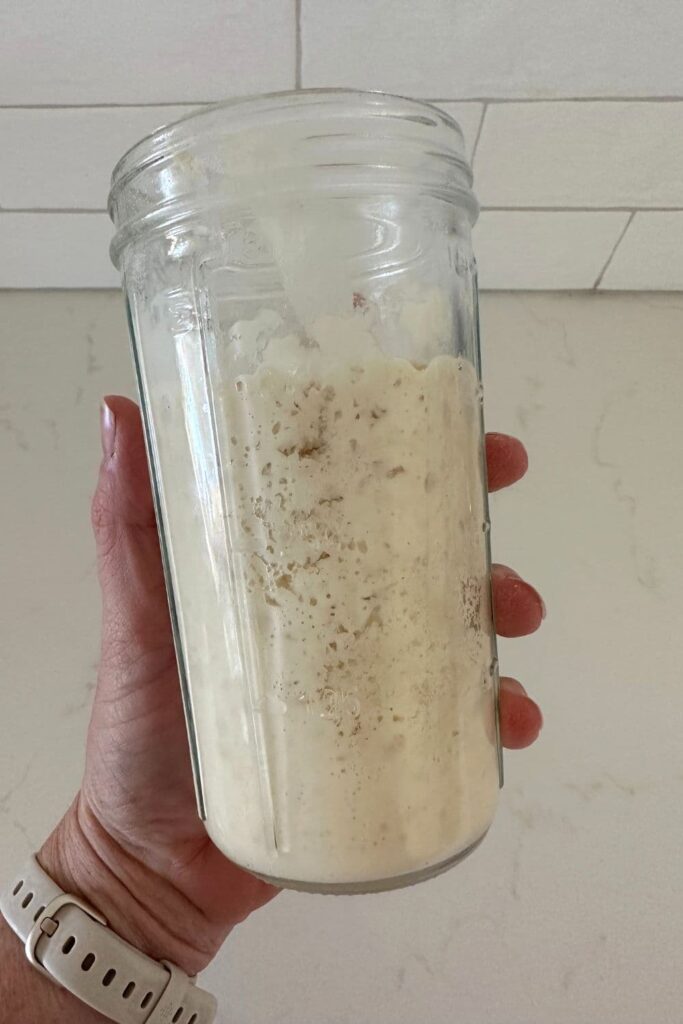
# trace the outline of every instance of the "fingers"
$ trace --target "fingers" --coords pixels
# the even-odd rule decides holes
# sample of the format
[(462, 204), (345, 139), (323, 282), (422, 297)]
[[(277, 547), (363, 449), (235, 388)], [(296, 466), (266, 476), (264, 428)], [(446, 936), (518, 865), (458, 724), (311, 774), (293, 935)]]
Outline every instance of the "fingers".
[[(509, 567), (499, 564), (492, 567), (491, 582), (496, 632), (503, 637), (519, 637), (535, 632), (547, 614), (541, 595)], [(537, 704), (528, 697), (521, 683), (509, 677), (501, 677), (500, 684), (499, 706), (501, 741), (504, 747), (517, 750), (529, 746), (537, 739), (543, 724), (542, 714)], [(524, 445), (517, 439), (506, 434), (488, 433), (486, 437), (486, 454), (489, 491), (493, 492), (515, 483), (525, 475), (528, 467), (528, 458)]]
[[(529, 634), (538, 629), (545, 614), (545, 606), (537, 591), (506, 566), (493, 566), (492, 575), (493, 598), (497, 632), (504, 637), (515, 637)], [(495, 491), (512, 484), (523, 477), (528, 467), (528, 458), (525, 448), (519, 440), (508, 435), (497, 433), (490, 433), (485, 436), (489, 491)]]
[(113, 542), (117, 531), (126, 525), (155, 528), (154, 511), (150, 486), (140, 411), (135, 402), (121, 396), (108, 396), (103, 401), (101, 413), (101, 427), (103, 456), (97, 490), (93, 502), (93, 515), (97, 545)]
[[(539, 593), (508, 566), (494, 565), (492, 569), (492, 587), (496, 629), (499, 634), (506, 637), (516, 637), (534, 632), (540, 625), (545, 615), (545, 605)], [(520, 682), (509, 677), (501, 677), (499, 704), (501, 739), (503, 746), (512, 749), (519, 749), (529, 746), (538, 738), (543, 722), (542, 714), (537, 704), (528, 697)]]
[(525, 581), (513, 570), (504, 565), (497, 564), (492, 567), (491, 581), (496, 632), (503, 637), (518, 637), (534, 633), (539, 627), (546, 614), (545, 605), (542, 598), (532, 585)]
[(103, 598), (103, 624), (102, 663), (124, 672), (134, 665), (144, 672), (159, 671), (158, 659), (172, 657), (172, 644), (162, 568), (140, 413), (134, 402), (122, 397), (108, 397), (102, 406), (102, 437), (103, 455), (97, 487), (92, 504), (92, 520), (97, 550), (99, 575)]
[(529, 746), (537, 739), (543, 725), (543, 718), (540, 708), (527, 694), (521, 682), (509, 677), (501, 677), (499, 699), (500, 732), (502, 745), (509, 749), (521, 749)]
[(487, 433), (486, 438), (486, 451), (488, 482), (488, 489), (492, 492), (511, 485), (523, 477), (528, 469), (528, 456), (522, 443), (517, 439), (508, 435), (497, 433)]

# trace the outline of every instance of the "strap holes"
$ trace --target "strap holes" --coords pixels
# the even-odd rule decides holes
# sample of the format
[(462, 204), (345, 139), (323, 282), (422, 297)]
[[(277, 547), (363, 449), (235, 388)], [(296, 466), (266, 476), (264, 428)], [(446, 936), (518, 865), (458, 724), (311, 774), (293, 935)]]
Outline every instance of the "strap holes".
[(143, 998), (141, 1004), (140, 1004), (143, 1009), (147, 1007), (151, 1001), (153, 997), (153, 993), (148, 991)]
[(81, 964), (81, 968), (84, 972), (88, 972), (92, 967), (96, 959), (95, 954), (91, 953), (86, 955)]
[(76, 940), (74, 936), (70, 936), (65, 942), (62, 948), (62, 954), (68, 955), (76, 944)]
[(106, 973), (103, 978), (102, 983), (103, 987), (109, 987), (115, 978), (117, 973), (115, 969), (110, 968)]
[(16, 896), (20, 891), (24, 884), (23, 880), (20, 880), (15, 886), (13, 890), (13, 895)]
[(24, 898), (21, 905), (24, 909), (28, 907), (32, 900), (34, 895), (32, 892), (29, 892)]
[(188, 1024), (196, 1024), (197, 1019), (197, 1013), (193, 1013), (193, 1014), (190, 1019), (189, 1018)]
[(134, 991), (136, 986), (134, 982), (129, 982), (126, 986), (123, 992), (123, 998), (128, 999), (132, 995)]
[(34, 922), (36, 922), (45, 909), (45, 905), (44, 905), (39, 908), (34, 916)]
[(172, 1019), (172, 1024), (177, 1024), (183, 1014), (184, 1008), (182, 1005), (176, 1012)]

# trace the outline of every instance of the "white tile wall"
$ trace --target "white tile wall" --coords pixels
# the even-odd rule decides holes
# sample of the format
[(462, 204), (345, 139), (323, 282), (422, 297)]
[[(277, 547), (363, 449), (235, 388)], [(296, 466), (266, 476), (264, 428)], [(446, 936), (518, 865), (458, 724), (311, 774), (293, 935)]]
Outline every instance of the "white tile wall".
[[(461, 122), (470, 156), (475, 150), (475, 185), (485, 212), (478, 233), (482, 282), (488, 287), (519, 288), (601, 287), (672, 288), (680, 278), (677, 218), (635, 219), (620, 242), (624, 219), (605, 217), (604, 211), (683, 210), (683, 74), (679, 43), (683, 35), (683, 5), (677, 0), (644, 5), (641, 0), (574, 0), (520, 0), (512, 5), (483, 0), (423, 0), (418, 9), (406, 0), (209, 0), (193, 7), (177, 0), (98, 5), (78, 0), (68, 5), (32, 0), (30, 7), (8, 3), (0, 8), (0, 238), (12, 240), (0, 257), (0, 287), (100, 287), (116, 281), (99, 246), (106, 230), (100, 221), (51, 219), (57, 213), (104, 210), (111, 167), (123, 150), (149, 130), (204, 101), (247, 92), (325, 84), (382, 88), (435, 98)], [(646, 232), (651, 259), (638, 265), (630, 256), (634, 231)], [(622, 245), (630, 270), (623, 278), (604, 265), (613, 249), (619, 267)], [(595, 210), (596, 218), (573, 215)], [(74, 252), (66, 265), (62, 251)]]
[[(109, 179), (113, 166), (125, 150), (151, 131), (196, 109), (190, 104), (171, 106), (40, 109), (0, 108), (0, 136), (2, 140), (0, 188), (0, 209), (105, 209)], [(440, 104), (442, 108), (457, 120), (464, 134), (469, 155), (476, 140), (484, 107), (480, 102)]]
[(0, 137), (3, 141), (0, 183), (0, 208), (9, 209), (35, 208), (48, 209), (105, 209), (110, 175), (116, 161), (130, 146), (154, 129), (191, 111), (193, 106), (37, 109), (0, 109)]
[(657, 212), (649, 211), (636, 214), (606, 273), (602, 283), (604, 288), (619, 290), (633, 290), (638, 289), (683, 291), (683, 211), (669, 212)]
[(457, 121), (463, 132), (468, 156), (471, 160), (473, 149), (478, 137), (484, 110), (484, 104), (476, 102), (443, 102), (438, 105)]
[(303, 0), (303, 86), (348, 85), (439, 98), (509, 98), (587, 96), (669, 96), (683, 92), (683, 68), (680, 45), (683, 34), (683, 6), (676, 0), (658, 0), (650, 5), (639, 0), (520, 0), (504, 3), (494, 0), (363, 0)]
[(484, 211), (473, 235), (482, 289), (592, 289), (628, 220), (628, 214), (616, 212), (582, 212)]
[(114, 4), (87, 0), (33, 0), (29, 3), (4, 3), (0, 9), (0, 105), (51, 104), (202, 102), (234, 94), (292, 88), (295, 83), (295, 28), (292, 0), (202, 0), (198, 4), (179, 0), (118, 0)]
[[(480, 270), (480, 284), (483, 289), (592, 289), (628, 221), (628, 214), (613, 211), (587, 212), (483, 211), (474, 232), (474, 244)], [(118, 273), (109, 263), (108, 247), (113, 231), (106, 213), (0, 213), (0, 280), (5, 288), (33, 288), (37, 279), (46, 288), (96, 288), (119, 287)]]
[(81, 286), (90, 288), (119, 286), (119, 277), (109, 259), (108, 250), (112, 229), (108, 216), (103, 213), (90, 214), (46, 213), (0, 213), (0, 281), (5, 289), (19, 289), (34, 288), (38, 283), (41, 288), (73, 288)]
[(477, 152), (475, 168), (478, 195), (484, 206), (575, 207), (683, 207), (683, 101), (654, 103), (644, 102), (577, 103), (573, 102), (492, 104), (488, 107)]

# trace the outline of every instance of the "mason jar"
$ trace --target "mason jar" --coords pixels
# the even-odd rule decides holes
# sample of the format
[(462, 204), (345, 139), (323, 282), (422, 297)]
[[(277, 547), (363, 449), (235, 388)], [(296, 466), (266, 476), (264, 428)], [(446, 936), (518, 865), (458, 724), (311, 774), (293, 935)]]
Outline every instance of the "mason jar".
[(214, 105), (153, 133), (128, 152), (114, 170), (109, 209), (117, 229), (111, 255), (123, 278), (199, 807), (211, 840), (236, 864), (280, 887), (350, 894), (399, 887), (433, 876), (459, 861), (483, 839), (494, 816), (500, 779), (495, 642), (492, 617), (475, 266), (470, 234), (477, 212), (461, 131), (451, 118), (431, 105), (379, 94), (331, 90), (277, 94)]

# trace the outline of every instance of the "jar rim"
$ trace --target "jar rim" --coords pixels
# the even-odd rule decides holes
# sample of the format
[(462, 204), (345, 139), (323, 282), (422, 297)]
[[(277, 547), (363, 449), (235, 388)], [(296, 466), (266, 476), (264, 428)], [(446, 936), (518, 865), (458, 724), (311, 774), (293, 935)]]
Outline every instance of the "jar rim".
[[(174, 120), (151, 131), (127, 149), (115, 164), (111, 176), (111, 193), (121, 187), (128, 176), (140, 170), (164, 150), (179, 142), (189, 143), (192, 138), (191, 131), (184, 132), (191, 125), (202, 125), (207, 119), (220, 112), (233, 112), (263, 116), (270, 112), (277, 113), (289, 107), (298, 111), (315, 106), (335, 107), (346, 101), (358, 104), (355, 112), (381, 107), (388, 116), (407, 117), (428, 113), (435, 119), (435, 123), (454, 130), (459, 139), (459, 145), (464, 161), (464, 137), (459, 123), (442, 109), (429, 102), (380, 91), (353, 90), (342, 87), (317, 88), (280, 91), (236, 97), (201, 106)], [(239, 127), (236, 120), (235, 131)]]
[[(119, 255), (122, 247), (134, 232), (132, 219), (120, 208), (129, 188), (167, 165), (168, 161), (185, 155), (192, 157), (198, 146), (209, 140), (221, 141), (238, 138), (241, 134), (289, 124), (300, 125), (324, 118), (334, 125), (365, 123), (365, 118), (375, 118), (374, 125), (381, 123), (383, 132), (389, 125), (390, 131), (383, 139), (402, 144), (401, 132), (413, 127), (417, 136), (410, 139), (411, 145), (424, 147), (424, 155), (440, 166), (434, 185), (435, 190), (452, 195), (464, 206), (472, 223), (477, 219), (478, 205), (472, 191), (472, 173), (466, 154), (462, 130), (454, 118), (429, 102), (377, 91), (366, 91), (343, 88), (318, 88), (276, 92), (238, 97), (199, 107), (180, 118), (156, 129), (131, 146), (117, 162), (112, 172), (108, 206), (109, 213), (118, 230), (111, 254)], [(134, 221), (148, 220), (149, 212), (140, 219), (139, 209)]]

